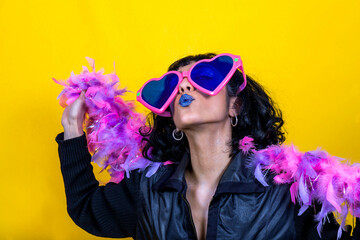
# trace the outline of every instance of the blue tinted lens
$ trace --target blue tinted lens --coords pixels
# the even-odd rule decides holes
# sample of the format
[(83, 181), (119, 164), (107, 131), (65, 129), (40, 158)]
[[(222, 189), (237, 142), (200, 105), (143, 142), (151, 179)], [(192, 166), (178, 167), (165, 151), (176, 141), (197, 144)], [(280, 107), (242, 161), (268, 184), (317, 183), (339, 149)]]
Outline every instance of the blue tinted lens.
[(159, 109), (165, 104), (176, 87), (178, 83), (179, 80), (177, 75), (173, 73), (172, 73), (165, 76), (161, 79), (157, 81), (153, 81), (146, 84), (142, 90), (141, 95), (142, 99), (150, 105)]
[(233, 61), (231, 57), (227, 56), (221, 56), (210, 62), (203, 62), (196, 65), (193, 69), (190, 76), (192, 80), (202, 87), (210, 91), (215, 90), (229, 73), (233, 66)]

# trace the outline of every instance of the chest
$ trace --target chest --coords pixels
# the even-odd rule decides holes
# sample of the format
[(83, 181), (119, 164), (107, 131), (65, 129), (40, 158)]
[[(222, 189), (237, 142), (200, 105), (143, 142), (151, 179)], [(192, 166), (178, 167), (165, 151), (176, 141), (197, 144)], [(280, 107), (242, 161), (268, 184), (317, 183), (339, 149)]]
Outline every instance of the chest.
[(190, 185), (187, 190), (186, 195), (187, 200), (189, 204), (192, 219), (195, 226), (196, 234), (199, 240), (202, 240), (206, 238), (207, 227), (208, 223), (208, 215), (210, 203), (214, 194), (215, 190), (210, 188), (192, 186)]

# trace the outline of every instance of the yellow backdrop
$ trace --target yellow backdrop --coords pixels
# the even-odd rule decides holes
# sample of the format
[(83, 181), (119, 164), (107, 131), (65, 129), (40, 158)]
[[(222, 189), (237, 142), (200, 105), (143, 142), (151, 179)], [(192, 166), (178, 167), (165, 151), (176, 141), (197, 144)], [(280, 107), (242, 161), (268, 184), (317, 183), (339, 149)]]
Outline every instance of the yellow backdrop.
[[(78, 1), (70, 0), (54, 1), (36, 0), (28, 1), (0, 0), (0, 23), (1, 115), (0, 119), (1, 133), (1, 156), (0, 239), (98, 239), (75, 226), (66, 212), (65, 195), (57, 152), (57, 145), (54, 140), (56, 134), (62, 131), (60, 121), (62, 110), (56, 99), (62, 88), (50, 79), (67, 79), (72, 71), (79, 74), (82, 65), (87, 65), (86, 56), (95, 58), (97, 69), (104, 67), (107, 73), (112, 72), (114, 60), (122, 85), (136, 91), (146, 79), (162, 75), (172, 61), (189, 54), (209, 52), (241, 54), (247, 72), (266, 87), (283, 111), (286, 124), (288, 144), (292, 142), (303, 151), (313, 150), (320, 145), (331, 154), (348, 159), (353, 162), (360, 160), (359, 136), (360, 132), (360, 78), (358, 73), (360, 53), (360, 19), (358, 15), (360, 8), (360, 1), (356, 0), (251, 1), (234, 0), (220, 1), (207, 0), (195, 1), (186, 0), (180, 1), (165, 0), (159, 1), (121, 1), (117, 0), (97, 1)], [(128, 99), (135, 99), (135, 95), (128, 95)]]

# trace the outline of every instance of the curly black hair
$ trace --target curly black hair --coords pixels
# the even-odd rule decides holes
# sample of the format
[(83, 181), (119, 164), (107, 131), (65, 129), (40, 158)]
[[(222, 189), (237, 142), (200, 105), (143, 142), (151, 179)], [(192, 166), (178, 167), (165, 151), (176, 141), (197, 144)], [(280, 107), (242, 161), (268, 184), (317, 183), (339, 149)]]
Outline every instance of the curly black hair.
[[(226, 86), (227, 88), (227, 93), (229, 97), (236, 97), (235, 106), (239, 110), (238, 115), (238, 124), (232, 128), (232, 140), (229, 144), (232, 150), (230, 154), (230, 157), (238, 152), (239, 140), (248, 135), (253, 138), (257, 150), (265, 148), (270, 145), (283, 143), (285, 140), (285, 135), (283, 127), (284, 122), (282, 118), (282, 113), (261, 85), (246, 74), (247, 84), (244, 90), (236, 95), (237, 90), (243, 82), (243, 77), (241, 71), (237, 70), (236, 71)], [(147, 123), (148, 127), (141, 127), (139, 130), (140, 134), (144, 137), (145, 145), (142, 152), (144, 157), (155, 162), (163, 162), (170, 160), (175, 162), (181, 160), (183, 153), (189, 149), (188, 141), (185, 135), (181, 141), (176, 141), (171, 134), (176, 127), (171, 117), (162, 117), (151, 112), (147, 117)], [(175, 70), (194, 62), (215, 57), (215, 53), (208, 53), (206, 54), (191, 55), (180, 59), (169, 66), (168, 71)]]

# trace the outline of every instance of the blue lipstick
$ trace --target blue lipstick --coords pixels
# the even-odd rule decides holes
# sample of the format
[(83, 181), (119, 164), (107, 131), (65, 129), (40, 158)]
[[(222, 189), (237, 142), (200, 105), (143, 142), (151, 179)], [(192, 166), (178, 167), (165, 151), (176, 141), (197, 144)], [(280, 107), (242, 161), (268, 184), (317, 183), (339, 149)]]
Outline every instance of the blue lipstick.
[(180, 97), (179, 102), (180, 106), (184, 107), (188, 107), (191, 103), (194, 99), (195, 100), (193, 97), (187, 94), (184, 94)]

